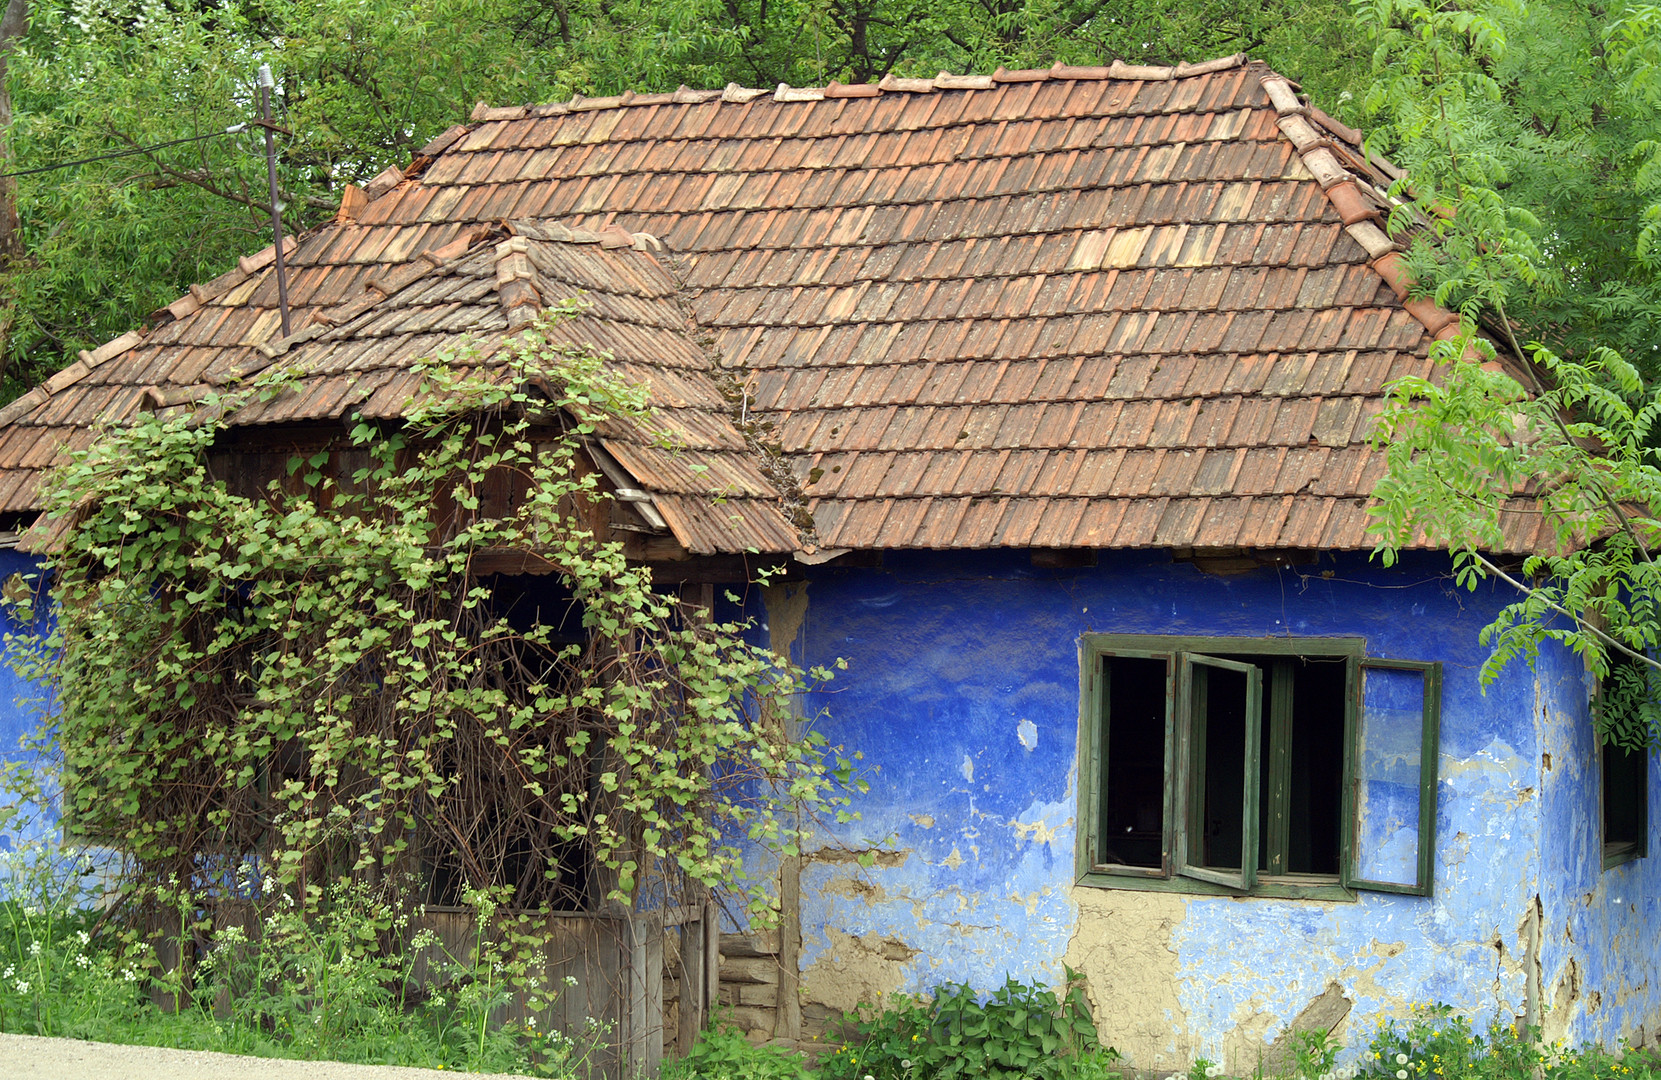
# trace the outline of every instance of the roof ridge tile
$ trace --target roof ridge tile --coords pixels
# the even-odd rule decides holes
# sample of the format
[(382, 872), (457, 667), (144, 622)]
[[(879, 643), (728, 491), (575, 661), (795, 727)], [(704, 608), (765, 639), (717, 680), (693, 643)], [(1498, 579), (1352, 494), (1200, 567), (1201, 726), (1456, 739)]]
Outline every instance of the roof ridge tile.
[(721, 93), (721, 101), (729, 103), (745, 103), (766, 95), (768, 91), (764, 89), (745, 88), (734, 82), (729, 82), (726, 87)]
[[(1328, 201), (1344, 223), (1345, 232), (1366, 251), (1371, 267), (1396, 295), (1403, 309), (1435, 339), (1441, 340), (1460, 324), (1460, 317), (1428, 297), (1409, 299), (1413, 283), (1399, 254), (1400, 247), (1380, 226), (1381, 210), (1368, 206), (1360, 188), (1367, 178), (1356, 175), (1339, 154), (1341, 148), (1319, 133), (1311, 120), (1353, 146), (1361, 145), (1359, 133), (1340, 124), (1324, 113), (1303, 104), (1286, 77), (1266, 70), (1259, 81), (1279, 116), (1278, 125), (1312, 176), (1319, 182)], [(1392, 166), (1388, 172), (1399, 180), (1401, 172)]]
[[(778, 103), (873, 97), (886, 93), (930, 93), (940, 90), (990, 90), (1005, 85), (1052, 80), (1100, 81), (1104, 80), (1165, 81), (1223, 71), (1251, 64), (1246, 54), (1238, 53), (1196, 63), (1183, 62), (1175, 66), (1135, 65), (1118, 58), (1109, 66), (1076, 66), (1057, 63), (1046, 69), (1007, 69), (1001, 66), (989, 75), (959, 74), (942, 71), (933, 79), (902, 77), (889, 73), (876, 83), (844, 83), (834, 80), (824, 87), (795, 87), (780, 82), (773, 90), (744, 87), (732, 82), (720, 90), (697, 90), (684, 85), (669, 93), (637, 94), (631, 90), (615, 96), (587, 98), (577, 94), (569, 102), (526, 106), (493, 107), (481, 100), (475, 104), (469, 119), (473, 125), (625, 107), (670, 104), (700, 104), (712, 101), (743, 104), (771, 94)], [(416, 157), (433, 157), (448, 149), (470, 128), (459, 124), (433, 139)], [(1358, 143), (1360, 134), (1320, 112), (1319, 120), (1339, 137)], [(1292, 81), (1278, 77), (1290, 87)]]
[(405, 169), (394, 166), (389, 166), (366, 183), (363, 187), (363, 191), (368, 200), (373, 202), (396, 187), (405, 177)]
[(889, 92), (932, 93), (937, 89), (934, 79), (898, 77), (891, 73), (886, 75), (877, 85), (881, 90)]
[(792, 88), (786, 83), (780, 82), (774, 93), (774, 100), (780, 102), (796, 102), (824, 100), (825, 96), (823, 89), (811, 88)]
[(1049, 70), (1049, 78), (1058, 80), (1100, 81), (1109, 78), (1110, 66), (1081, 66), (1067, 65), (1057, 62)]
[(1109, 69), (1109, 78), (1143, 81), (1169, 81), (1175, 74), (1175, 68), (1167, 66), (1143, 65), (1129, 64), (1122, 60), (1115, 60)]
[(882, 92), (879, 84), (873, 83), (843, 84), (834, 80), (823, 89), (823, 94), (826, 99), (866, 98), (879, 96)]

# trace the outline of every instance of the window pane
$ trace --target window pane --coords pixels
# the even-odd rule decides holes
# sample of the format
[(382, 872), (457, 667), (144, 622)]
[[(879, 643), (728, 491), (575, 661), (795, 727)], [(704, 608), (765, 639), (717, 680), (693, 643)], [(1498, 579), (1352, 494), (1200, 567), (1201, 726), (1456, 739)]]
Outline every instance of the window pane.
[(1366, 666), (1362, 671), (1362, 703), (1356, 750), (1356, 847), (1354, 876), (1365, 881), (1411, 887), (1418, 885), (1421, 787), (1421, 756), (1425, 701), (1425, 675), (1423, 671)]
[(1103, 657), (1107, 691), (1107, 709), (1103, 747), (1106, 754), (1105, 784), (1098, 863), (1158, 869), (1164, 866), (1165, 838), (1166, 733), (1168, 662), (1165, 658)]
[(1180, 689), (1185, 737), (1181, 765), (1185, 807), (1177, 843), (1176, 872), (1243, 891), (1251, 889), (1257, 877), (1258, 786), (1261, 677), (1258, 667), (1219, 658), (1190, 654), (1183, 657)]

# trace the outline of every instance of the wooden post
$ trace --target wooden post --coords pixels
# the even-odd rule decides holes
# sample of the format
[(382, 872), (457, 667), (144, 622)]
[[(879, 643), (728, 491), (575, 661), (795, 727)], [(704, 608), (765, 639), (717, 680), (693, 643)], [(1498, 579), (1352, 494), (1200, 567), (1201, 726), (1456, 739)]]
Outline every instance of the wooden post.
[(709, 1022), (719, 1001), (720, 969), (720, 910), (714, 900), (705, 903), (705, 913), (702, 927), (704, 934), (704, 959), (705, 965), (704, 980), (705, 1025)]
[(663, 1001), (663, 944), (664, 922), (661, 912), (645, 912), (628, 917), (627, 964), (623, 1039), (625, 1044), (625, 1075), (655, 1075), (662, 1063), (664, 1046)]
[(683, 1056), (690, 1052), (705, 1021), (707, 1006), (705, 979), (706, 964), (704, 954), (706, 939), (702, 916), (706, 909), (700, 906), (698, 920), (683, 922), (680, 928), (681, 949), (679, 978), (680, 994), (676, 1048), (679, 1055)]
[(800, 857), (786, 857), (781, 866), (780, 891), (781, 918), (779, 928), (778, 976), (774, 1037), (795, 1041), (801, 1038), (800, 978), (799, 963), (801, 947), (800, 908)]

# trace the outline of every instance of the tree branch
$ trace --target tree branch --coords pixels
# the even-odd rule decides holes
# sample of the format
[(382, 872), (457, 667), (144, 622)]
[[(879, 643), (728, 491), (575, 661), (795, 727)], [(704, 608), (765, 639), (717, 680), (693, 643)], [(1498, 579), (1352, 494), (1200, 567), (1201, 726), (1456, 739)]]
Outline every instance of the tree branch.
[[(1547, 607), (1554, 612), (1572, 620), (1576, 626), (1627, 657), (1661, 671), (1661, 662), (1632, 649), (1608, 633), (1586, 621), (1573, 612), (1549, 600), (1543, 600)], [(1527, 596), (1539, 597), (1538, 590), (1513, 578), (1481, 553), (1472, 551), (1473, 556), (1486, 572), (1512, 586)]]

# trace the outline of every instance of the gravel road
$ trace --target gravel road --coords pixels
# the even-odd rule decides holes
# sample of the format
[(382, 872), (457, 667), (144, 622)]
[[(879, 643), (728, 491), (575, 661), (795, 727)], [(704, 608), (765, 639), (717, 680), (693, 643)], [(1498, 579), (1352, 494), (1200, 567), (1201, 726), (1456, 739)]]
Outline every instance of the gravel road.
[[(451, 1072), (413, 1068), (267, 1059), (207, 1052), (112, 1044), (0, 1033), (0, 1077), (4, 1080), (432, 1080), (459, 1075)], [(477, 1080), (506, 1080), (506, 1074), (466, 1074)]]

